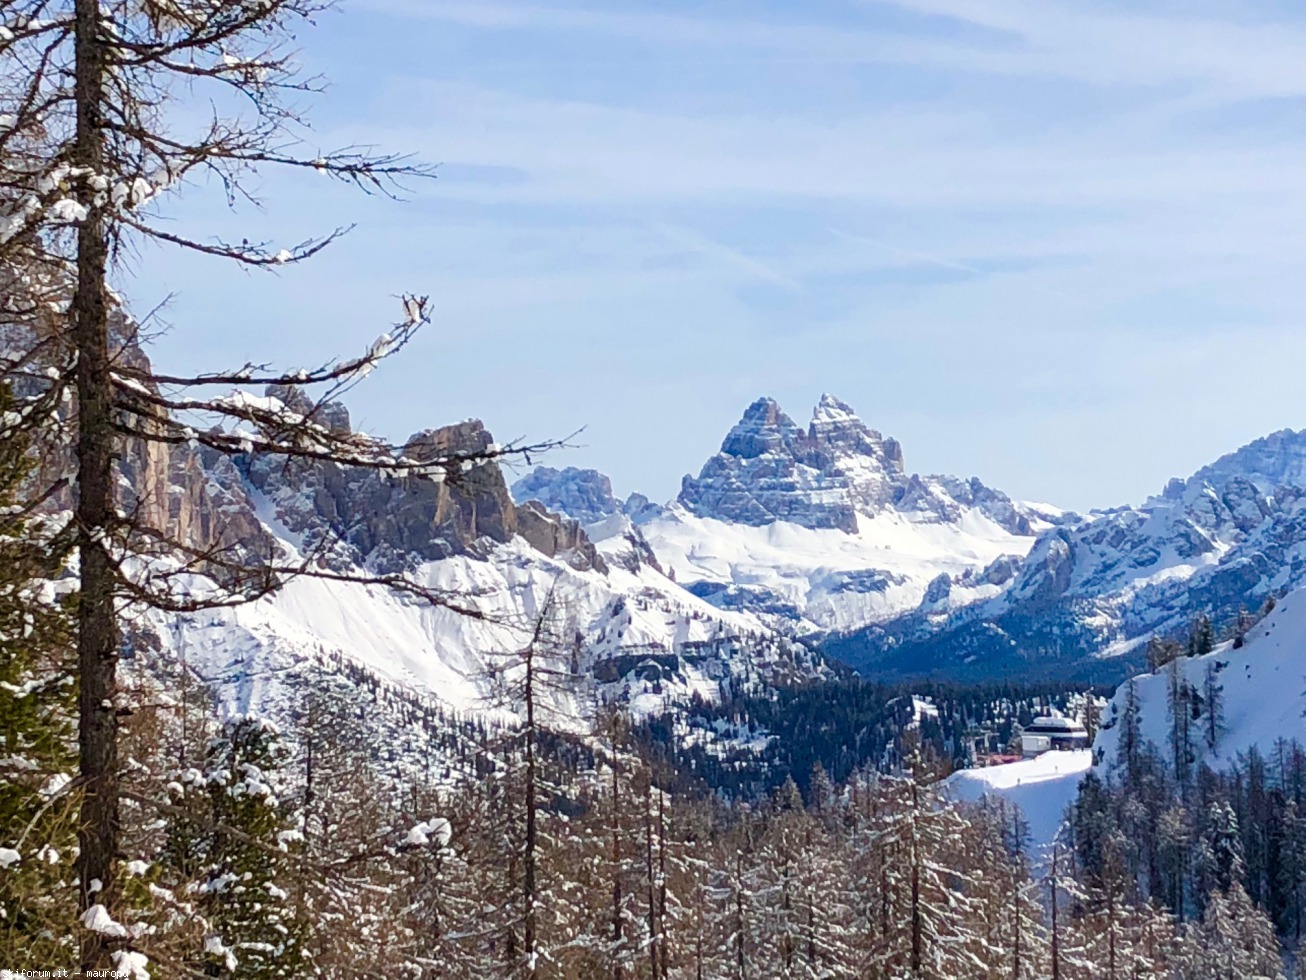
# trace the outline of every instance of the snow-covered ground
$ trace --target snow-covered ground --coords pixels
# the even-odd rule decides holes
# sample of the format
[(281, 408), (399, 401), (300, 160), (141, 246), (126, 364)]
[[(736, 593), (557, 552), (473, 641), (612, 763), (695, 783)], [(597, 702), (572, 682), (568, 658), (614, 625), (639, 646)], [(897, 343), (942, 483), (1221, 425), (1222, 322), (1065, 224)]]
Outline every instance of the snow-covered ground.
[[(554, 631), (564, 636), (548, 667), (576, 675), (567, 695), (556, 697), (545, 713), (553, 727), (585, 727), (598, 697), (621, 699), (637, 713), (648, 713), (698, 694), (709, 700), (717, 696), (719, 678), (734, 672), (757, 674), (766, 670), (767, 644), (758, 641), (769, 632), (751, 615), (720, 610), (684, 591), (652, 567), (613, 568), (607, 573), (574, 569), (563, 560), (546, 558), (519, 538), (495, 548), (487, 560), (459, 556), (423, 565), (413, 577), (422, 585), (457, 597), (455, 601), (480, 613), (479, 618), (380, 586), (305, 578), (294, 579), (273, 597), (248, 605), (178, 617), (152, 616), (155, 632), (205, 681), (215, 686), (225, 711), (274, 713), (295, 695), (282, 680), (308, 661), (342, 660), (357, 664), (382, 681), (430, 698), (462, 716), (497, 715), (506, 710), (500, 675), (510, 655), (526, 646), (539, 613), (556, 583)], [(751, 635), (746, 651), (739, 639)], [(614, 664), (605, 674), (602, 661)]]
[(1051, 843), (1061, 826), (1067, 806), (1074, 800), (1081, 779), (1092, 766), (1092, 751), (1085, 749), (1065, 752), (1051, 751), (1035, 758), (1002, 765), (957, 771), (945, 781), (944, 790), (949, 798), (963, 802), (976, 802), (988, 795), (1020, 806), (1029, 824), (1031, 844), (1037, 850)]
[[(1202, 719), (1194, 727), (1193, 747), (1199, 761), (1218, 768), (1255, 746), (1269, 758), (1278, 739), (1306, 741), (1306, 590), (1296, 590), (1279, 601), (1274, 611), (1249, 632), (1243, 647), (1235, 651), (1229, 641), (1202, 658), (1181, 658), (1177, 664), (1188, 682), (1202, 693), (1208, 667), (1216, 668), (1223, 701), (1221, 734), (1213, 751), (1205, 744)], [(1080, 779), (1098, 757), (1100, 771), (1107, 775), (1115, 761), (1126, 689), (1122, 684), (1107, 708), (1092, 751), (1052, 752), (1031, 760), (956, 773), (945, 782), (948, 794), (956, 800), (975, 801), (989, 793), (1020, 805), (1031, 825), (1031, 834), (1036, 844), (1046, 844), (1056, 834), (1067, 805), (1073, 801)], [(1139, 702), (1141, 736), (1166, 750), (1170, 720), (1167, 695), (1170, 674), (1167, 667), (1156, 674), (1143, 674), (1134, 679)]]
[[(1179, 667), (1190, 684), (1202, 693), (1208, 666), (1214, 666), (1223, 701), (1223, 728), (1213, 751), (1205, 745), (1203, 718), (1194, 725), (1193, 744), (1199, 760), (1217, 768), (1256, 745), (1268, 757), (1279, 738), (1306, 742), (1306, 723), (1303, 719), (1306, 695), (1306, 590), (1295, 590), (1279, 601), (1274, 610), (1248, 633), (1244, 647), (1235, 651), (1229, 641), (1202, 658), (1180, 658)], [(1134, 680), (1140, 705), (1142, 737), (1166, 748), (1170, 720), (1167, 696), (1169, 669), (1164, 667), (1158, 674), (1143, 674)], [(1095, 749), (1106, 767), (1115, 759), (1120, 728), (1117, 720), (1124, 709), (1126, 690), (1123, 686), (1116, 693), (1104, 717), (1104, 725), (1095, 742)]]
[(814, 529), (783, 521), (756, 526), (694, 516), (675, 504), (640, 528), (663, 566), (673, 570), (679, 582), (708, 582), (768, 591), (796, 609), (808, 623), (825, 630), (862, 626), (921, 606), (931, 582), (945, 572), (952, 581), (947, 605), (959, 605), (996, 595), (1001, 588), (984, 580), (979, 573), (1002, 555), (1025, 556), (1035, 537), (1012, 534), (977, 510), (969, 510), (956, 522), (941, 522), (931, 514), (888, 511), (873, 517), (859, 515), (856, 535), (836, 529)]

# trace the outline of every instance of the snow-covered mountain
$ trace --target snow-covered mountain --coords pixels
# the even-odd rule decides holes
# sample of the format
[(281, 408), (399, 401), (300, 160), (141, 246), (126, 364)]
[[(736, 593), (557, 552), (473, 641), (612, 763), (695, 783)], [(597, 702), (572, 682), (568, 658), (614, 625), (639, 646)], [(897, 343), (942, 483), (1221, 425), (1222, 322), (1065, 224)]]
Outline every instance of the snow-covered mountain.
[(938, 613), (923, 611), (834, 640), (828, 649), (864, 668), (891, 674), (935, 673), (952, 677), (1059, 672), (1106, 680), (1121, 678), (1140, 661), (1142, 645), (1152, 634), (1181, 634), (1199, 612), (1211, 616), (1219, 628), (1234, 622), (1240, 612), (1257, 610), (1267, 597), (1306, 583), (1306, 434), (1284, 430), (1223, 457), (1186, 480), (1173, 480), (1163, 492), (1141, 505), (1098, 512), (1041, 533), (1019, 571), (1000, 593), (965, 608)]
[(846, 404), (826, 394), (806, 427), (799, 426), (769, 398), (753, 402), (697, 476), (685, 476), (678, 499), (660, 508), (641, 496), (617, 500), (606, 478), (591, 470), (539, 471), (514, 485), (514, 494), (584, 519), (600, 516), (688, 589), (719, 608), (749, 611), (815, 638), (835, 657), (880, 677), (936, 676), (977, 680), (1010, 675), (1114, 680), (1136, 666), (1149, 635), (1182, 633), (1197, 614), (1206, 613), (1222, 628), (1272, 595), (1306, 583), (1306, 432), (1282, 430), (1228, 454), (1142, 503), (1078, 516), (1014, 500), (975, 479), (908, 475), (899, 443), (866, 426)]
[(821, 397), (806, 428), (797, 425), (772, 399), (762, 398), (750, 405), (697, 476), (685, 476), (678, 499), (660, 508), (638, 494), (622, 502), (614, 498), (607, 478), (591, 470), (538, 470), (513, 485), (518, 500), (537, 500), (581, 521), (623, 515), (631, 526), (622, 531), (643, 538), (662, 567), (686, 588), (720, 608), (750, 611), (808, 634), (881, 621), (916, 608), (949, 609), (994, 595), (1014, 574), (1039, 531), (1067, 518), (1054, 508), (1018, 502), (974, 479), (908, 474), (899, 443), (868, 427), (847, 404), (828, 394)]
[[(294, 680), (308, 663), (327, 664), (463, 715), (492, 715), (513, 710), (502, 689), (506, 656), (524, 648), (551, 596), (554, 613), (545, 657), (563, 681), (548, 716), (557, 727), (585, 727), (599, 702), (616, 700), (643, 714), (699, 696), (712, 700), (724, 683), (736, 688), (820, 677), (825, 671), (821, 658), (746, 612), (721, 610), (680, 587), (661, 570), (629, 520), (621, 516), (593, 542), (577, 522), (534, 502), (514, 503), (498, 464), (486, 463), (439, 480), (393, 476), (375, 469), (216, 454), (183, 446), (172, 449), (130, 447), (123, 460), (123, 486), (140, 501), (148, 496), (173, 534), (199, 549), (218, 543), (252, 552), (280, 551), (288, 561), (316, 554), (334, 574), (403, 575), (423, 589), (448, 598), (444, 606), (377, 584), (310, 578), (293, 579), (274, 596), (246, 606), (179, 616), (150, 614), (137, 624), (133, 644), (142, 649), (170, 649), (217, 691), (226, 710), (284, 711), (296, 698)], [(424, 448), (464, 453), (485, 451), (493, 439), (478, 420), (417, 433), (405, 443), (404, 454), (418, 459)], [(344, 406), (332, 406), (333, 425), (349, 426)], [(267, 396), (297, 402), (303, 394), (283, 389)]]
[[(620, 697), (645, 708), (694, 696), (721, 682), (815, 676), (825, 669), (797, 638), (878, 677), (1124, 677), (1150, 634), (1181, 632), (1199, 611), (1221, 626), (1275, 594), (1306, 584), (1306, 434), (1284, 430), (1223, 457), (1140, 505), (1078, 516), (1012, 499), (975, 479), (909, 474), (900, 444), (867, 426), (848, 405), (826, 394), (802, 427), (766, 397), (753, 402), (696, 476), (685, 476), (677, 499), (661, 506), (638, 494), (617, 500), (606, 477), (590, 469), (536, 469), (508, 488), (499, 466), (485, 465), (444, 481), (399, 478), (369, 469), (222, 457), (200, 448), (127, 447), (122, 463), (124, 485), (136, 489), (136, 506), (190, 546), (307, 553), (330, 541), (325, 560), (337, 568), (403, 575), (469, 592), (481, 618), (464, 623), (408, 608), (394, 596), (341, 583), (312, 585), (341, 591), (314, 603), (291, 601), (300, 584), (225, 624), (265, 637), (245, 645), (252, 659), (244, 675), (225, 659), (222, 631), (190, 622), (155, 630), (169, 636), (195, 628), (192, 663), (210, 661), (241, 703), (287, 658), (309, 649), (352, 658), (376, 674), (460, 709), (487, 696), (479, 686), (496, 654), (521, 646), (514, 641), (556, 584), (578, 646), (575, 668), (590, 686), (587, 697)], [(404, 453), (481, 451), (493, 442), (481, 422), (471, 421), (415, 433)], [(349, 413), (337, 404), (324, 415), (333, 427), (348, 429)], [(290, 389), (267, 393), (300, 411), (304, 395)], [(388, 625), (356, 633), (335, 620)]]

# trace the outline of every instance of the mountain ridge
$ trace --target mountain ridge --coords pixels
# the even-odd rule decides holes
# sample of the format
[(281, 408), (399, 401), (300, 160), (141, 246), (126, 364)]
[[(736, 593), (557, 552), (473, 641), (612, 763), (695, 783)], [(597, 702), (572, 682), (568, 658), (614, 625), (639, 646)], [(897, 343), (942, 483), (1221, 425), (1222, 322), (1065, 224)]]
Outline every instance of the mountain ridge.
[[(824, 394), (804, 429), (768, 398), (754, 400), (697, 477), (686, 476), (679, 498), (664, 507), (641, 503), (637, 530), (661, 563), (692, 591), (723, 608), (747, 609), (806, 634), (836, 658), (879, 677), (946, 676), (986, 678), (1035, 671), (1109, 681), (1139, 663), (1142, 642), (1153, 633), (1178, 635), (1201, 612), (1223, 624), (1306, 580), (1306, 432), (1284, 428), (1224, 454), (1139, 504), (1073, 514), (1015, 500), (975, 479), (907, 474), (901, 444), (864, 424), (846, 403)], [(947, 541), (932, 550), (921, 537), (943, 531)], [(565, 495), (556, 488), (548, 502), (565, 511)], [(514, 494), (530, 495), (530, 487), (518, 481)], [(980, 528), (979, 540), (961, 532)]]
[(561, 513), (627, 515), (660, 561), (681, 583), (719, 607), (752, 611), (773, 624), (811, 634), (883, 620), (927, 603), (936, 609), (965, 604), (988, 595), (1011, 576), (1039, 530), (1069, 517), (1054, 508), (1017, 501), (977, 479), (907, 473), (901, 443), (868, 426), (847, 403), (828, 393), (821, 396), (806, 427), (800, 426), (770, 397), (752, 401), (696, 476), (685, 476), (678, 498), (661, 507), (636, 494), (621, 502), (612, 495), (609, 479), (595, 470), (537, 470), (512, 484), (516, 499), (537, 499)]

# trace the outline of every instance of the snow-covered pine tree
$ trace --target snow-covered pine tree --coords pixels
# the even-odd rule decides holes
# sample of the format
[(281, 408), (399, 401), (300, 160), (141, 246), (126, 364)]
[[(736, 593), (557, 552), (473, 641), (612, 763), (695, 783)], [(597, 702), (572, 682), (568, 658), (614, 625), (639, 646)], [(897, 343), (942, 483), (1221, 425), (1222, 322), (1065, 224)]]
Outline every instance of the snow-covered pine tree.
[(1133, 786), (1138, 782), (1143, 741), (1140, 728), (1141, 709), (1136, 681), (1131, 678), (1125, 682), (1125, 705), (1119, 721), (1120, 729), (1117, 745), (1117, 756), (1113, 763), (1120, 773), (1127, 788)]
[(510, 843), (516, 849), (511, 864), (520, 868), (520, 964), (511, 967), (528, 980), (539, 976), (546, 950), (540, 934), (541, 920), (549, 914), (541, 907), (546, 889), (540, 880), (542, 848), (541, 834), (542, 800), (547, 791), (540, 742), (544, 729), (574, 711), (579, 679), (570, 667), (575, 633), (555, 580), (529, 619), (518, 627), (521, 645), (491, 658), (489, 673), (493, 704), (517, 713), (521, 723), (509, 734), (509, 750), (504, 757), (519, 764), (517, 777), (504, 783), (520, 792), (521, 834)]
[(1191, 731), (1193, 691), (1186, 678), (1182, 659), (1177, 658), (1169, 662), (1168, 670), (1167, 699), (1170, 718), (1169, 738), (1171, 754), (1171, 764), (1176, 782), (1185, 797), (1191, 784), (1193, 757)]
[(1200, 831), (1194, 869), (1200, 894), (1204, 903), (1207, 895), (1228, 890), (1234, 882), (1242, 881), (1245, 871), (1241, 836), (1237, 817), (1232, 806), (1226, 800), (1210, 804)]
[(962, 857), (972, 828), (955, 807), (944, 805), (932, 788), (913, 772), (910, 776), (881, 780), (877, 799), (871, 805), (868, 846), (879, 853), (870, 863), (877, 868), (883, 895), (880, 928), (873, 930), (864, 963), (867, 976), (889, 978), (901, 976), (936, 980), (979, 973), (987, 968), (986, 958), (977, 949), (978, 937), (974, 929), (975, 898), (968, 892)]
[(76, 965), (77, 957), (71, 926), (77, 915), (77, 895), (70, 882), (76, 846), (76, 784), (75, 697), (69, 596), (57, 587), (67, 546), (50, 537), (50, 525), (32, 514), (26, 479), (32, 468), (30, 437), (9, 385), (0, 386), (0, 509), (0, 963), (13, 970), (49, 970)]
[(230, 721), (208, 747), (203, 768), (182, 771), (172, 787), (172, 806), (185, 813), (174, 818), (167, 855), (180, 875), (191, 880), (197, 908), (206, 925), (202, 948), (192, 951), (193, 967), (203, 973), (241, 980), (283, 980), (311, 974), (305, 941), (311, 923), (298, 915), (288, 889), (292, 861), (298, 856), (302, 837), (298, 818), (280, 798), (274, 785), (288, 756), (278, 733), (265, 721), (252, 717), (240, 717)]
[(694, 978), (711, 975), (706, 972), (710, 952), (709, 882), (718, 851), (714, 837), (714, 822), (720, 816), (718, 803), (711, 800), (680, 800), (670, 797), (666, 814), (664, 839), (666, 856), (662, 879), (666, 887), (666, 905), (662, 920), (662, 948), (665, 955), (665, 976)]
[(400, 819), (399, 790), (379, 767), (380, 752), (372, 729), (365, 721), (368, 708), (357, 690), (325, 667), (310, 665), (300, 680), (301, 695), (287, 738), (291, 751), (284, 770), (288, 797), (301, 818), (303, 841), (287, 872), (285, 886), (299, 918), (313, 924), (303, 943), (318, 976), (346, 978), (369, 972), (396, 977), (415, 972), (413, 962), (422, 951), (403, 914), (412, 876), (426, 871), (437, 878), (448, 874), (449, 842), (441, 801), (415, 783), (408, 785), (410, 803)]
[(1226, 891), (1216, 891), (1208, 898), (1205, 913), (1199, 925), (1189, 930), (1185, 938), (1184, 965), (1185, 980), (1284, 980), (1283, 964), (1273, 926), (1266, 915), (1247, 895), (1241, 884), (1235, 883)]
[(520, 834), (519, 811), (512, 805), (513, 793), (504, 791), (505, 774), (499, 769), (484, 781), (460, 786), (457, 791), (418, 788), (407, 809), (424, 815), (418, 823), (428, 827), (439, 814), (432, 834), (423, 829), (412, 847), (404, 847), (396, 889), (401, 902), (400, 920), (412, 939), (406, 963), (413, 977), (423, 980), (484, 980), (488, 977), (512, 976), (511, 966), (518, 963), (520, 882), (514, 875), (513, 844)]
[[(76, 626), (80, 800), (78, 871), (81, 908), (117, 909), (121, 843), (119, 725), (123, 711), (117, 683), (122, 600), (176, 612), (266, 595), (293, 574), (367, 579), (451, 605), (451, 598), (398, 576), (352, 576), (280, 555), (233, 558), (222, 545), (184, 540), (173, 527), (153, 527), (130, 502), (120, 501), (116, 468), (124, 443), (182, 450), (195, 445), (228, 456), (259, 454), (293, 460), (329, 461), (419, 476), (441, 474), (504, 455), (498, 447), (469, 455), (439, 453), (417, 460), (369, 438), (337, 433), (321, 422), (321, 399), (302, 414), (250, 395), (250, 389), (308, 383), (332, 391), (361, 377), (429, 320), (425, 298), (405, 295), (401, 319), (361, 356), (311, 371), (269, 372), (255, 367), (178, 378), (156, 373), (143, 358), (120, 356), (139, 338), (111, 287), (116, 259), (127, 242), (148, 240), (262, 269), (275, 269), (314, 255), (341, 232), (281, 249), (247, 239), (238, 244), (178, 232), (161, 219), (162, 201), (198, 175), (214, 176), (232, 202), (248, 196), (251, 177), (266, 167), (286, 167), (325, 174), (373, 191), (390, 192), (396, 180), (428, 172), (395, 157), (377, 156), (353, 146), (329, 153), (303, 145), (300, 115), (287, 101), (320, 88), (299, 76), (288, 49), (296, 31), (329, 3), (318, 0), (13, 0), (0, 8), (0, 275), (16, 268), (49, 274), (61, 289), (49, 368), (37, 394), (58, 404), (69, 390), (75, 452), (64, 453), (80, 588)], [(87, 929), (80, 958), (83, 969), (111, 969), (117, 956), (139, 966), (128, 936)], [(218, 594), (202, 598), (189, 585), (197, 572), (218, 581)], [(6, 374), (27, 363), (32, 337), (17, 358), (3, 358)], [(214, 386), (238, 389), (235, 396), (210, 396)]]
[(1047, 962), (1047, 932), (1044, 920), (1044, 908), (1039, 899), (1039, 884), (1032, 879), (1027, 851), (1029, 830), (1020, 808), (1000, 800), (986, 800), (970, 809), (969, 818), (977, 832), (971, 854), (970, 881), (980, 894), (983, 910), (977, 924), (982, 936), (982, 948), (989, 964), (986, 976), (1031, 980), (1044, 976)]
[(1223, 687), (1219, 681), (1219, 665), (1213, 662), (1207, 664), (1204, 671), (1202, 696), (1203, 704), (1203, 730), (1207, 749), (1214, 752), (1224, 729), (1224, 704)]
[(1280, 816), (1273, 829), (1272, 844), (1277, 855), (1273, 881), (1274, 907), (1277, 912), (1276, 924), (1281, 934), (1289, 940), (1294, 949), (1301, 943), (1304, 905), (1306, 889), (1306, 824), (1294, 799), (1288, 797), (1283, 803)]
[(855, 896), (848, 874), (851, 858), (847, 840), (840, 834), (831, 834), (814, 813), (804, 822), (802, 843), (799, 849), (795, 877), (797, 885), (795, 897), (799, 920), (796, 976), (810, 979), (836, 977), (853, 973), (857, 963), (858, 916), (854, 907)]
[(1210, 653), (1213, 649), (1215, 644), (1215, 636), (1213, 624), (1209, 616), (1203, 613), (1198, 616), (1194, 622), (1190, 632), (1187, 644), (1187, 656), (1192, 657), (1200, 657)]
[(798, 868), (799, 852), (809, 818), (804, 808), (800, 792), (792, 779), (788, 779), (774, 795), (764, 815), (757, 842), (757, 861), (758, 871), (757, 894), (756, 941), (764, 961), (772, 964), (781, 975), (792, 976), (796, 968), (803, 929), (803, 903), (799, 894)]
[(1185, 807), (1178, 803), (1174, 803), (1161, 812), (1155, 831), (1155, 844), (1158, 879), (1157, 898), (1182, 921), (1189, 915), (1191, 903), (1189, 884), (1192, 860), (1193, 831), (1190, 815)]

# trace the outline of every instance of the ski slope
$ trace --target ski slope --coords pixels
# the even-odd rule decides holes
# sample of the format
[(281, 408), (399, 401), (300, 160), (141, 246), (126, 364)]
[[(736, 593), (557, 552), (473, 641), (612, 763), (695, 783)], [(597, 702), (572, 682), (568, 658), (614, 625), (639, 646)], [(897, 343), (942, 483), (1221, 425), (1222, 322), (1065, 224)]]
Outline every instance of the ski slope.
[(987, 796), (1000, 799), (1019, 806), (1029, 824), (1031, 843), (1036, 850), (1051, 843), (1060, 829), (1066, 809), (1074, 800), (1080, 781), (1092, 766), (1092, 751), (1084, 749), (1064, 752), (1051, 751), (1035, 758), (1002, 765), (957, 771), (945, 781), (944, 790), (948, 797), (959, 802), (976, 802)]

